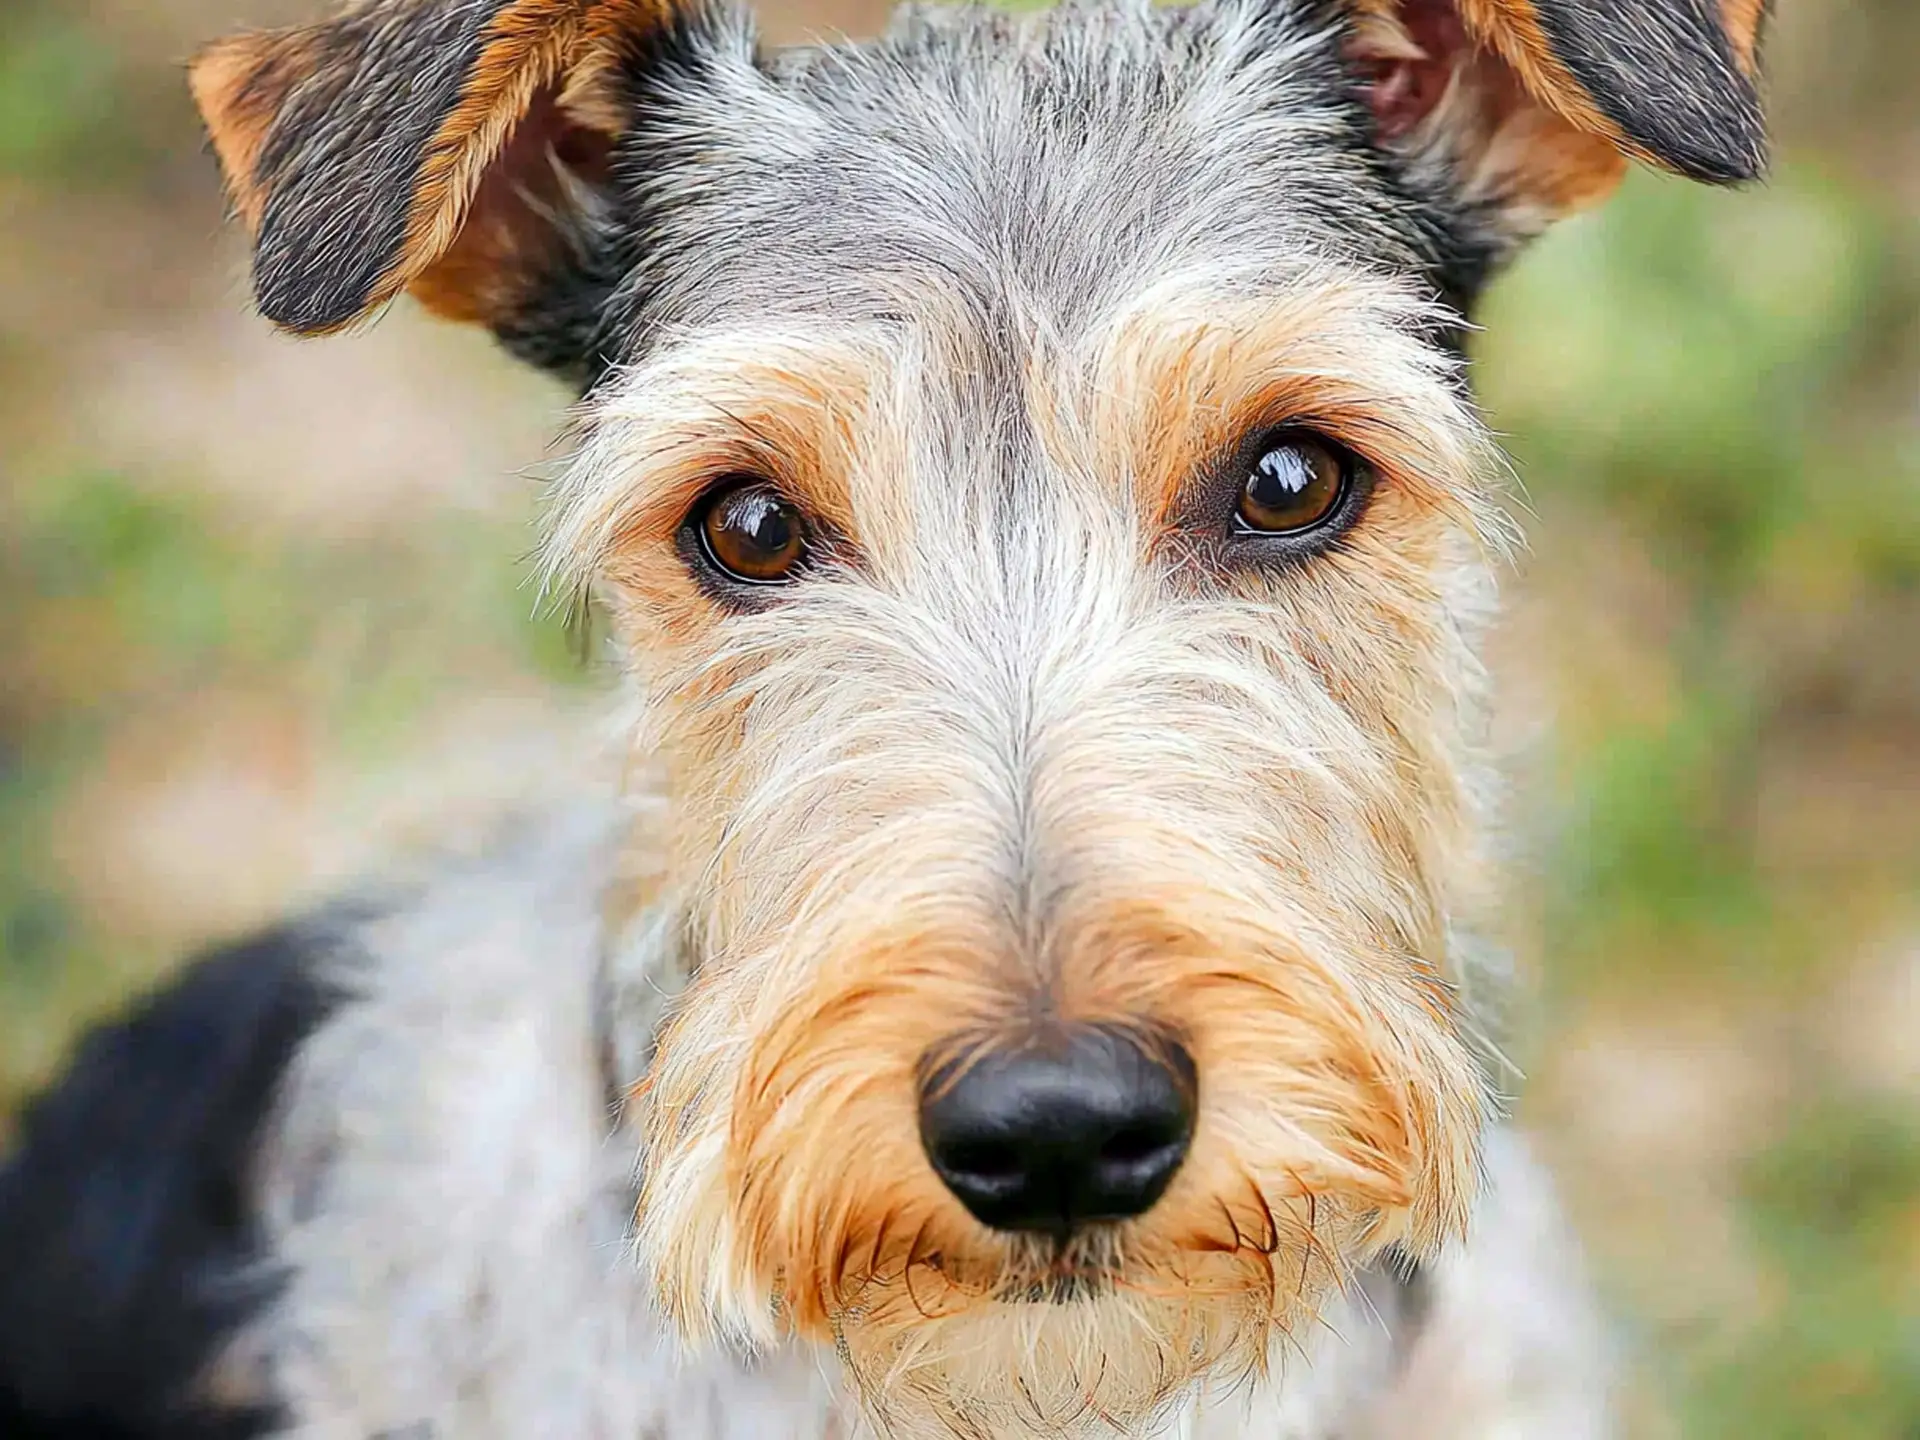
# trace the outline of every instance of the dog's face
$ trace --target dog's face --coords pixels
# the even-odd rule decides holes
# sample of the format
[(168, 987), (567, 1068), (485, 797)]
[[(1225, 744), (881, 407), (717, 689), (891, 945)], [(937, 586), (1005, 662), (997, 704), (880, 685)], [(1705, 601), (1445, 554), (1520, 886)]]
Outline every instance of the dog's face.
[(1416, 1259), (1462, 1231), (1491, 1100), (1453, 933), (1475, 866), (1475, 635), (1498, 531), (1489, 450), (1463, 393), (1455, 345), (1462, 313), (1489, 270), (1554, 216), (1610, 190), (1629, 151), (1714, 180), (1758, 170), (1754, 0), (1639, 0), (1614, 12), (1558, 0), (1232, 0), (1191, 10), (1086, 7), (1022, 19), (982, 11), (910, 15), (879, 45), (759, 56), (740, 16), (658, 0), (372, 0), (340, 22), (216, 46), (195, 81), (257, 248), (262, 308), (292, 329), (334, 329), (405, 288), (583, 385), (585, 446), (555, 496), (554, 563), (597, 582), (642, 685), (644, 743), (670, 800), (655, 928), (692, 974), (638, 1096), (648, 1139), (637, 1235), (666, 1310), (690, 1337), (833, 1339), (875, 1412), (899, 1429), (985, 1435), (1139, 1424), (1198, 1376), (1254, 1370), (1351, 1270), (1391, 1247)]

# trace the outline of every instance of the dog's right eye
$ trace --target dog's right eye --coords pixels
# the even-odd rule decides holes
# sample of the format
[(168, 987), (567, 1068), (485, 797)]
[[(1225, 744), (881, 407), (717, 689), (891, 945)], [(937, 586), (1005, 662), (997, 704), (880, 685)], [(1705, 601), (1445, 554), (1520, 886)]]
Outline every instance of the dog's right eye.
[(1352, 463), (1337, 446), (1307, 431), (1279, 431), (1260, 442), (1260, 453), (1248, 473), (1233, 516), (1237, 530), (1245, 535), (1302, 536), (1327, 524), (1337, 515), (1352, 484)]
[(689, 518), (703, 559), (726, 580), (749, 585), (776, 585), (792, 579), (805, 560), (808, 549), (807, 527), (801, 512), (766, 481), (743, 476), (714, 488)]

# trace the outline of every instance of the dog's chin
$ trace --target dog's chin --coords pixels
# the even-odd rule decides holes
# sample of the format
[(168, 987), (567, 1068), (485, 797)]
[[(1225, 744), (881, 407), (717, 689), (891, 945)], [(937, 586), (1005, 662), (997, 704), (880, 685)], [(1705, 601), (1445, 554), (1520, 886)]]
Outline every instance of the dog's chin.
[(889, 1435), (924, 1440), (953, 1436), (1090, 1436), (1144, 1432), (1200, 1385), (1227, 1387), (1262, 1371), (1280, 1326), (1264, 1296), (1163, 1297), (1110, 1273), (1086, 1271), (1027, 1278), (1001, 1286), (993, 1297), (947, 1313), (905, 1322), (877, 1322), (849, 1313), (838, 1325), (841, 1352), (870, 1412)]
[(997, 1299), (1004, 1304), (1037, 1304), (1068, 1305), (1095, 1301), (1114, 1292), (1119, 1279), (1105, 1270), (1081, 1269), (1053, 1273), (1013, 1280), (1004, 1285)]

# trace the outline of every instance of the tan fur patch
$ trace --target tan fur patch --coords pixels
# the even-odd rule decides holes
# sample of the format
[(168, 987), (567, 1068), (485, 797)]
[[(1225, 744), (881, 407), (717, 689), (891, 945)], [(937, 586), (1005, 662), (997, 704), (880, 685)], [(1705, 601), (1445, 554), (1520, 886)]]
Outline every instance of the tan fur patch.
[[(456, 106), (439, 128), (418, 170), (403, 253), (376, 293), (382, 301), (418, 279), (424, 303), (451, 319), (484, 319), (505, 309), (512, 296), (495, 293), (523, 271), (517, 252), (524, 242), (511, 220), (494, 213), (459, 253), (452, 253), (489, 170), (543, 93), (565, 84), (566, 98), (549, 102), (555, 116), (594, 115), (591, 85), (623, 41), (661, 25), (669, 13), (668, 0), (596, 0), (584, 6), (577, 0), (513, 0), (491, 21), (485, 46)], [(537, 153), (526, 173), (505, 182), (519, 185), (549, 168)], [(428, 269), (443, 260), (446, 267), (435, 275)]]
[(551, 90), (536, 94), (492, 162), (482, 169), (477, 187), (449, 247), (409, 281), (405, 288), (426, 308), (449, 321), (486, 324), (511, 315), (569, 239), (547, 216), (564, 213), (570, 201), (567, 186), (591, 183), (604, 174), (613, 141), (613, 132), (578, 123)]
[(1586, 91), (1558, 59), (1540, 23), (1533, 0), (1456, 0), (1461, 14), (1474, 34), (1506, 60), (1527, 92), (1585, 134), (1604, 136), (1622, 148), (1628, 144), (1615, 125), (1600, 112)]
[(219, 158), (232, 203), (249, 228), (257, 233), (267, 200), (258, 173), (259, 154), (288, 95), (317, 68), (321, 49), (317, 27), (294, 30), (240, 34), (207, 46), (196, 55), (189, 68), (189, 84)]
[[(1659, 166), (1662, 159), (1624, 133), (1559, 59), (1541, 22), (1535, 0), (1449, 0), (1473, 36), (1504, 63), (1504, 75), (1479, 57), (1467, 65), (1472, 84), (1483, 92), (1494, 119), (1489, 134), (1504, 154), (1499, 167), (1543, 203), (1560, 213), (1595, 203), (1613, 190), (1624, 174), (1623, 155)], [(1733, 52), (1749, 77), (1757, 73), (1757, 48), (1768, 0), (1720, 0), (1720, 8)], [(1395, 22), (1415, 7), (1406, 0), (1355, 0), (1363, 17)], [(1543, 109), (1527, 106), (1525, 96)]]
[[(670, 15), (669, 0), (504, 0), (488, 23), (479, 57), (462, 83), (458, 99), (430, 137), (404, 195), (405, 233), (397, 257), (363, 297), (360, 313), (371, 312), (411, 285), (429, 308), (452, 319), (487, 321), (506, 314), (554, 246), (565, 243), (537, 207), (562, 197), (561, 165), (590, 180), (598, 174), (621, 120), (603, 92), (606, 73), (625, 44), (659, 26)], [(282, 178), (260, 174), (261, 153), (290, 97), (303, 86), (326, 84), (343, 91), (353, 83), (355, 58), (335, 27), (367, 21), (364, 10), (338, 21), (283, 31), (241, 35), (206, 48), (193, 61), (189, 82), (215, 144), (235, 207), (257, 236), (268, 203), (267, 188)]]
[(1759, 70), (1759, 46), (1769, 7), (1769, 0), (1721, 0), (1721, 10), (1727, 33), (1742, 67), (1750, 77), (1757, 77)]
[[(1458, 13), (1479, 45), (1459, 59), (1455, 75), (1446, 88), (1425, 127), (1449, 137), (1469, 193), (1492, 199), (1523, 202), (1538, 209), (1541, 223), (1606, 199), (1624, 178), (1631, 146), (1554, 56), (1527, 0), (1459, 0)], [(1438, 63), (1404, 21), (1402, 0), (1358, 0), (1355, 55), (1364, 62)]]

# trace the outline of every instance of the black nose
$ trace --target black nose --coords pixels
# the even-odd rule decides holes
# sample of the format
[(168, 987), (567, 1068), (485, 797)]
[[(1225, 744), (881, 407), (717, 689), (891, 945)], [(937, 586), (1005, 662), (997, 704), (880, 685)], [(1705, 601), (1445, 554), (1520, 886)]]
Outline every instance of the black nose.
[(1119, 1030), (1082, 1026), (1015, 1049), (970, 1056), (965, 1062), (932, 1067), (924, 1076), (919, 1109), (923, 1146), (942, 1181), (978, 1220), (999, 1230), (1064, 1234), (1088, 1222), (1121, 1220), (1143, 1214), (1158, 1201), (1186, 1154), (1192, 1134), (1196, 1086), (1193, 1062), (1185, 1050), (1168, 1040), (1142, 1045)]

